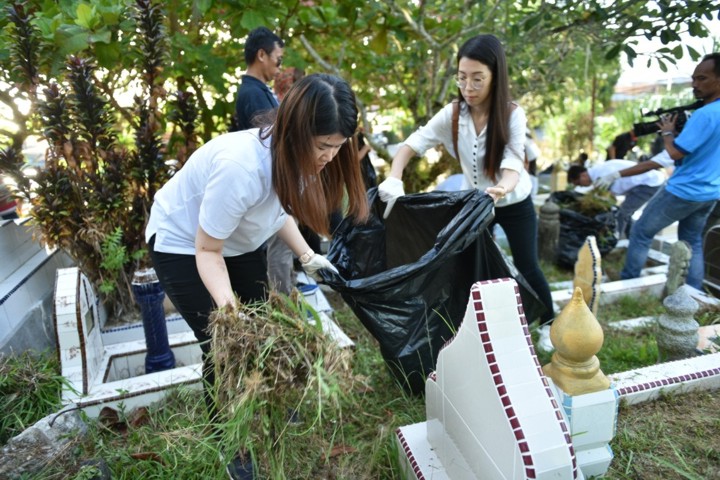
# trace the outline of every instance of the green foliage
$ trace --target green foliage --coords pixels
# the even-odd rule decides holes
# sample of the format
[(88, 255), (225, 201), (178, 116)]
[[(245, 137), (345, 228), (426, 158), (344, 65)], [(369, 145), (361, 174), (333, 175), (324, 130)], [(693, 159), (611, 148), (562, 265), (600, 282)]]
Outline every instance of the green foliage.
[(58, 358), (54, 355), (47, 353), (39, 355), (26, 352), (19, 355), (0, 355), (0, 412), (0, 445), (4, 445), (8, 440), (47, 415), (56, 411), (61, 406), (60, 397), (61, 388), (66, 382), (59, 372)]
[[(118, 97), (132, 88), (134, 71), (133, 49), (159, 51), (158, 44), (168, 40), (168, 54), (165, 58), (149, 55), (147, 64), (135, 71), (148, 73), (162, 61), (166, 90), (192, 91), (199, 103), (200, 135), (205, 141), (227, 128), (242, 65), (242, 38), (253, 28), (263, 24), (275, 29), (286, 42), (285, 63), (304, 68), (309, 72), (326, 71), (346, 77), (356, 89), (362, 112), (379, 107), (385, 113), (396, 109), (409, 113), (409, 123), (392, 125), (398, 131), (419, 126), (457, 93), (452, 83), (456, 49), (468, 36), (490, 31), (502, 38), (507, 50), (514, 94), (527, 109), (533, 126), (566, 109), (565, 98), (591, 98), (600, 113), (609, 104), (621, 53), (640, 60), (635, 50), (638, 37), (661, 37), (667, 44), (646, 59), (664, 65), (675, 61), (682, 55), (698, 56), (695, 50), (676, 41), (682, 31), (701, 37), (709, 35), (700, 20), (711, 17), (718, 9), (712, 0), (683, 3), (657, 3), (647, 7), (632, 0), (618, 1), (609, 6), (594, 0), (575, 0), (558, 4), (546, 2), (450, 2), (436, 0), (418, 3), (345, 0), (333, 3), (284, 0), (230, 2), (224, 1), (171, 2), (166, 4), (167, 16), (162, 28), (157, 20), (150, 24), (126, 14), (132, 2), (123, 0), (48, 2), (28, 0), (23, 8), (33, 12), (31, 24), (40, 34), (35, 50), (43, 52), (36, 77), (53, 77), (63, 70), (65, 55), (89, 52), (103, 71), (104, 92), (118, 108)], [(576, 155), (575, 149), (594, 141), (587, 129), (575, 133), (571, 150), (553, 151), (551, 156)], [(12, 70), (9, 64), (8, 42), (0, 42), (0, 81), (9, 81)], [(17, 111), (14, 119), (24, 125), (29, 117)], [(146, 8), (150, 18), (158, 17), (158, 6)], [(143, 30), (142, 40), (132, 45), (136, 29)], [(123, 106), (119, 115), (129, 120), (133, 113)], [(365, 116), (366, 131), (373, 129)]]
[[(32, 205), (31, 214), (40, 233), (40, 239), (49, 246), (61, 248), (73, 258), (104, 295), (107, 305), (121, 315), (135, 308), (130, 283), (134, 272), (147, 264), (143, 232), (154, 194), (170, 178), (170, 167), (164, 160), (165, 151), (161, 139), (167, 126), (159, 104), (165, 99), (163, 63), (167, 60), (167, 40), (161, 7), (147, 0), (137, 0), (133, 6), (121, 2), (103, 1), (92, 4), (69, 2), (54, 8), (34, 10), (16, 2), (12, 9), (15, 28), (10, 30), (10, 38), (17, 47), (11, 50), (13, 61), (31, 65), (39, 73), (40, 83), (26, 79), (24, 92), (33, 105), (24, 125), (38, 125), (49, 146), (45, 156), (45, 166), (31, 180), (24, 176), (22, 159), (13, 146), (0, 153), (0, 167), (18, 181), (17, 189)], [(71, 35), (83, 55), (70, 55), (65, 61), (65, 69), (49, 82), (45, 76), (55, 68), (40, 62), (34, 46), (52, 49), (42, 18), (48, 15), (55, 19), (66, 14), (72, 21), (55, 27)], [(111, 67), (103, 79), (101, 67), (106, 60), (95, 54), (109, 51), (90, 47), (111, 43), (130, 50), (118, 64), (126, 78), (131, 70), (141, 75), (133, 81), (140, 87), (131, 111), (119, 109), (113, 91)], [(183, 98), (179, 138), (185, 158), (196, 148), (192, 97), (182, 93), (177, 98)], [(125, 133), (117, 120), (126, 118), (133, 133), (133, 148), (118, 141)], [(38, 98), (33, 90), (47, 80), (42, 92), (45, 97)], [(65, 45), (54, 53), (62, 56), (69, 47)], [(129, 15), (130, 22), (120, 19)], [(32, 70), (22, 68), (26, 75)], [(118, 29), (126, 29), (121, 36)]]
[(628, 480), (657, 478), (670, 479), (703, 479), (716, 477), (720, 454), (715, 444), (705, 439), (714, 437), (718, 427), (716, 412), (720, 398), (716, 392), (694, 392), (696, 393), (669, 394), (655, 401), (631, 405), (621, 405), (618, 415), (617, 431), (610, 445), (615, 456), (608, 473), (602, 478)]

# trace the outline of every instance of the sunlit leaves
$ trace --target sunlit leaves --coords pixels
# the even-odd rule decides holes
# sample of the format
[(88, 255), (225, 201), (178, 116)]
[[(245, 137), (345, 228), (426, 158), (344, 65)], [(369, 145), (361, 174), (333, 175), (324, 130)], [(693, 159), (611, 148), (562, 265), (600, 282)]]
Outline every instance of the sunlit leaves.
[(92, 30), (96, 28), (100, 23), (100, 19), (96, 12), (94, 7), (86, 3), (80, 3), (77, 7), (76, 12), (76, 16), (75, 23), (80, 26), (88, 30)]

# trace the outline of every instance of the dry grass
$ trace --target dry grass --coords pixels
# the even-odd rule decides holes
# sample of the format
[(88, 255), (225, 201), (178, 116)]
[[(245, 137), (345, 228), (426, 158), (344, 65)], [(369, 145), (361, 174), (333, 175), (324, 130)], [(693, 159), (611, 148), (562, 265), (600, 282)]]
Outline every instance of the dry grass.
[[(317, 454), (329, 457), (334, 447), (335, 426), (329, 420), (343, 417), (343, 398), (357, 382), (350, 366), (351, 351), (340, 348), (321, 331), (319, 318), (298, 295), (288, 296), (272, 296), (268, 303), (247, 306), (240, 303), (214, 312), (210, 324), (213, 337), (217, 400), (222, 428), (223, 450), (231, 455), (238, 450), (249, 452), (261, 471), (285, 471), (286, 478), (310, 473), (302, 472), (287, 473), (287, 465), (300, 463), (287, 459), (301, 457), (308, 445), (313, 445)], [(314, 316), (314, 322), (307, 322), (308, 315)]]

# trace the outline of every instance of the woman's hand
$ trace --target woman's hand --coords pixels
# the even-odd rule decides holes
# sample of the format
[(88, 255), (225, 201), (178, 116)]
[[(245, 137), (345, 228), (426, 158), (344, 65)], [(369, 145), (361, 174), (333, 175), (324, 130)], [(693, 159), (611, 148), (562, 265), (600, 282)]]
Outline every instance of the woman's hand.
[(505, 168), (506, 169), (501, 169), (501, 179), (496, 185), (486, 188), (485, 192), (492, 197), (494, 202), (496, 203), (514, 190), (518, 183), (519, 183), (520, 175), (517, 171)]
[(494, 185), (496, 186), (486, 188), (485, 192), (492, 197), (494, 202), (496, 203), (503, 198), (504, 198), (508, 191), (506, 187), (500, 184)]
[(320, 278), (317, 272), (321, 269), (326, 269), (331, 271), (337, 274), (339, 272), (334, 265), (325, 257), (323, 255), (312, 253), (306, 261), (301, 260), (301, 264), (303, 269), (306, 273), (312, 277), (317, 280)]
[(394, 177), (389, 177), (378, 186), (378, 193), (381, 200), (386, 203), (386, 208), (384, 212), (383, 218), (387, 219), (397, 199), (405, 194), (402, 180)]

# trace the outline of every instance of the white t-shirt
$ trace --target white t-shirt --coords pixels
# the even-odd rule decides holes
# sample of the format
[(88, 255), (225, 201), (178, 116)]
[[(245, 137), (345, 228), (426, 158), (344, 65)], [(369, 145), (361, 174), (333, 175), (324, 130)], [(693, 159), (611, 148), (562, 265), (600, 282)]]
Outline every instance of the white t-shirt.
[(650, 160), (655, 162), (665, 168), (674, 167), (674, 160), (670, 156), (667, 150), (663, 149), (661, 152), (650, 158)]
[[(656, 187), (661, 185), (667, 180), (665, 175), (661, 170), (654, 169), (637, 175), (617, 178), (612, 184), (609, 191), (615, 195), (623, 195), (631, 189), (639, 185), (644, 185), (652, 187)], [(623, 170), (636, 165), (636, 162), (618, 159), (616, 160), (609, 160), (589, 168), (587, 172), (592, 182), (610, 173)]]
[(260, 140), (258, 128), (218, 136), (199, 148), (179, 171), (156, 193), (145, 235), (147, 241), (155, 234), (155, 250), (159, 252), (195, 255), (195, 240), (198, 224), (211, 237), (224, 240), (223, 256), (234, 256), (254, 251), (282, 227), (286, 219), (286, 215), (272, 186), (270, 139)]
[[(477, 134), (468, 108), (464, 104), (460, 112), (458, 123), (458, 145), (461, 167), (464, 174), (463, 189), (475, 188), (483, 192), (488, 187), (494, 186), (497, 182), (484, 176), (482, 165), (484, 161), (486, 147), (487, 127)], [(527, 120), (523, 109), (518, 106), (510, 113), (509, 125), (510, 136), (499, 168), (513, 170), (519, 173), (520, 178), (515, 190), (497, 202), (496, 206), (501, 207), (517, 203), (525, 199), (531, 192), (532, 185), (528, 174), (524, 167), (525, 145), (525, 136)], [(439, 144), (443, 144), (445, 148), (456, 159), (452, 138), (452, 113), (453, 107), (452, 102), (435, 114), (431, 120), (408, 137), (404, 143), (420, 155)]]

